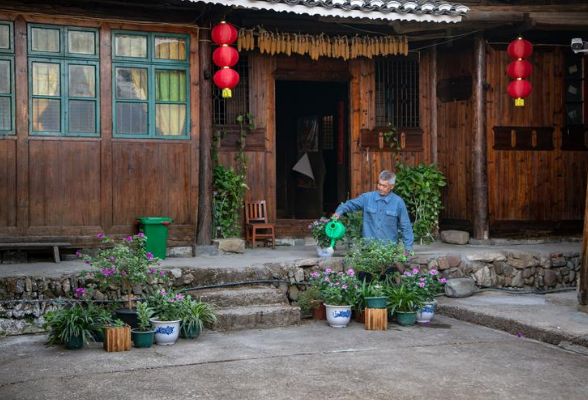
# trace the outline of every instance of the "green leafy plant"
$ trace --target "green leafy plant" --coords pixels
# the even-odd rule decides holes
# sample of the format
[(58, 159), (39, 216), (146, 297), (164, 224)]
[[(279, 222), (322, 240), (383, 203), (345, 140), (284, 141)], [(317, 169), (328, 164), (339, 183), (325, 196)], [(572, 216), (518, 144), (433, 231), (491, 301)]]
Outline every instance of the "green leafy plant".
[(429, 165), (421, 164), (417, 166), (405, 166), (397, 164), (396, 174), (397, 180), (394, 191), (398, 195), (405, 201), (409, 212), (413, 220), (413, 229), (415, 237), (421, 244), (425, 241), (429, 241), (434, 240), (433, 233), (438, 227), (439, 214), (443, 207), (441, 199), (441, 188), (446, 186), (445, 175), (433, 164)]
[(419, 293), (410, 289), (409, 287), (401, 283), (400, 285), (387, 287), (386, 292), (388, 299), (388, 307), (392, 313), (396, 311), (401, 312), (411, 312), (418, 311), (422, 306), (422, 300)]
[(324, 217), (311, 223), (307, 227), (311, 233), (313, 237), (317, 242), (317, 246), (322, 248), (326, 248), (330, 246), (331, 240), (327, 235), (325, 229), (330, 220)]
[(417, 292), (422, 300), (426, 302), (432, 302), (437, 294), (441, 293), (443, 291), (443, 287), (446, 282), (446, 278), (439, 278), (439, 273), (437, 270), (433, 269), (428, 272), (421, 272), (418, 268), (414, 268), (410, 271), (405, 271), (400, 277), (403, 285), (408, 287), (412, 291)]
[(96, 327), (96, 322), (93, 318), (94, 312), (87, 309), (77, 303), (68, 306), (63, 303), (59, 303), (55, 311), (50, 311), (45, 314), (45, 318), (44, 329), (48, 329), (48, 339), (45, 345), (66, 344), (73, 340), (81, 340), (85, 345), (88, 341), (93, 338), (92, 334)]
[(351, 242), (360, 240), (363, 236), (363, 211), (358, 211), (345, 214), (340, 219), (346, 228), (345, 233), (345, 237)]
[(348, 251), (344, 259), (345, 265), (354, 269), (359, 272), (365, 272), (378, 279), (385, 274), (388, 269), (398, 263), (406, 263), (413, 253), (405, 248), (401, 242), (397, 244), (387, 241), (372, 239), (360, 239), (357, 246)]
[(176, 321), (181, 319), (183, 303), (186, 296), (182, 294), (172, 291), (166, 291), (165, 289), (161, 289), (148, 296), (146, 300), (149, 307), (153, 309), (155, 318), (159, 321)]
[(204, 324), (209, 325), (217, 323), (217, 317), (212, 306), (210, 304), (194, 299), (189, 296), (187, 296), (182, 300), (180, 309), (181, 329), (184, 337), (191, 337), (190, 332), (201, 332)]
[[(100, 249), (94, 257), (86, 255), (83, 260), (93, 268), (92, 272), (85, 271), (81, 274), (87, 278), (91, 277), (98, 282), (101, 288), (107, 288), (111, 286), (120, 287), (122, 292), (126, 295), (128, 308), (132, 308), (132, 289), (134, 285), (155, 285), (168, 283), (168, 279), (163, 271), (157, 270), (158, 263), (156, 258), (150, 253), (145, 250), (146, 237), (142, 232), (137, 235), (129, 236), (112, 247)], [(98, 237), (104, 245), (112, 246), (115, 241), (99, 233)]]
[(309, 316), (312, 314), (312, 310), (318, 307), (322, 302), (322, 298), (319, 290), (317, 286), (308, 286), (305, 291), (300, 292), (298, 297), (297, 304), (300, 307), (302, 316)]
[(328, 268), (323, 272), (315, 272), (310, 275), (310, 282), (319, 289), (320, 295), (326, 305), (355, 305), (357, 301), (358, 291), (358, 281), (354, 270), (350, 269), (345, 272), (336, 272)]
[(138, 326), (138, 330), (143, 331), (152, 331), (151, 326), (150, 319), (154, 314), (154, 310), (149, 306), (147, 302), (138, 302), (136, 306), (137, 310)]
[(213, 175), (213, 198), (214, 236), (217, 238), (235, 237), (240, 235), (241, 227), (240, 219), (245, 193), (248, 188), (246, 183), (247, 163), (248, 160), (244, 152), (248, 132), (255, 128), (252, 115), (248, 113), (237, 116), (236, 120), (240, 126), (239, 149), (234, 158), (236, 167), (226, 167), (219, 162), (218, 153), (218, 148), (220, 141), (224, 136), (225, 131), (216, 131), (213, 137), (213, 160), (214, 164)]

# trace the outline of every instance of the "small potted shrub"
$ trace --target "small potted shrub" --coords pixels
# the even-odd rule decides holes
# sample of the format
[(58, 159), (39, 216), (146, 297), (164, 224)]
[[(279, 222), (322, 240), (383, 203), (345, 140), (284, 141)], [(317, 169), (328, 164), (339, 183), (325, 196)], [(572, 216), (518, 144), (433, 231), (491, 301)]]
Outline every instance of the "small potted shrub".
[(148, 297), (147, 302), (154, 311), (154, 315), (150, 320), (155, 331), (155, 343), (159, 345), (172, 345), (177, 341), (180, 332), (181, 312), (184, 295), (170, 290), (161, 289)]
[(180, 314), (181, 320), (181, 338), (194, 339), (198, 337), (202, 331), (204, 324), (210, 325), (217, 323), (217, 318), (211, 305), (201, 301), (192, 298), (188, 294), (181, 302)]
[(94, 341), (99, 342), (103, 342), (104, 338), (104, 330), (107, 326), (111, 325), (113, 321), (112, 316), (113, 316), (112, 312), (108, 308), (96, 306), (89, 302), (88, 307), (88, 312), (92, 315), (92, 319), (94, 323), (93, 328), (92, 334)]
[(407, 285), (401, 284), (400, 285), (391, 287), (387, 289), (388, 305), (391, 314), (395, 314), (398, 323), (405, 326), (414, 325), (416, 322), (416, 313), (422, 306), (422, 301), (419, 293), (410, 289)]
[(331, 246), (330, 248), (331, 240), (326, 233), (326, 227), (330, 220), (326, 218), (321, 218), (315, 221), (308, 225), (308, 228), (317, 243), (317, 253), (319, 257), (329, 257), (333, 255), (334, 250)]
[(312, 316), (316, 320), (326, 320), (326, 310), (322, 299), (318, 287), (312, 285), (307, 287), (304, 291), (300, 292), (297, 303), (301, 310), (301, 315), (306, 317)]
[(346, 327), (349, 323), (351, 318), (351, 310), (357, 301), (357, 296), (358, 282), (353, 269), (343, 272), (336, 272), (328, 268), (323, 272), (315, 272), (310, 275), (311, 282), (318, 287), (326, 308), (327, 320), (330, 326), (338, 328)]
[(55, 311), (50, 311), (45, 314), (45, 322), (43, 327), (49, 330), (46, 345), (64, 344), (67, 350), (82, 349), (89, 340), (93, 340), (92, 334), (96, 325), (92, 317), (93, 313), (88, 311), (88, 309), (77, 303), (71, 305), (67, 305), (60, 303)]
[(118, 318), (104, 328), (104, 338), (103, 347), (105, 351), (112, 352), (129, 351), (131, 348), (131, 327)]
[(412, 252), (406, 249), (402, 243), (396, 244), (391, 242), (374, 239), (361, 239), (357, 245), (347, 252), (344, 262), (347, 266), (356, 270), (360, 281), (366, 280), (370, 282), (373, 280), (385, 281), (387, 275), (395, 269), (396, 264), (405, 264), (412, 255)]
[(443, 287), (446, 282), (446, 278), (439, 278), (439, 272), (435, 269), (433, 269), (428, 272), (421, 272), (418, 268), (414, 268), (410, 271), (405, 271), (401, 276), (401, 281), (413, 291), (418, 292), (423, 302), (423, 307), (417, 311), (416, 320), (419, 323), (429, 323), (434, 315), (435, 307), (437, 302), (435, 298), (439, 293), (443, 292)]
[(154, 340), (155, 330), (151, 326), (150, 318), (154, 315), (154, 310), (145, 302), (138, 302), (136, 306), (138, 321), (138, 327), (131, 329), (131, 336), (135, 347), (140, 348), (150, 348)]
[(373, 281), (368, 285), (368, 289), (367, 292), (369, 296), (365, 297), (366, 308), (375, 309), (385, 309), (387, 304), (387, 297), (385, 293), (385, 282)]

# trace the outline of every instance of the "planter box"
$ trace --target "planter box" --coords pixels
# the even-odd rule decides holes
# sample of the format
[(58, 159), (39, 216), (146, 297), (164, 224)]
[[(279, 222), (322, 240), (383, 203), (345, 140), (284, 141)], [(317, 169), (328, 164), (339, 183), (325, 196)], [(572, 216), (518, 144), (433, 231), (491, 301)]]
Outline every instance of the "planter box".
[(131, 329), (129, 325), (124, 327), (106, 327), (104, 330), (104, 341), (103, 346), (105, 351), (109, 352), (113, 352), (130, 351), (131, 347)]
[(365, 330), (387, 330), (388, 324), (388, 309), (376, 309), (364, 308), (365, 320)]

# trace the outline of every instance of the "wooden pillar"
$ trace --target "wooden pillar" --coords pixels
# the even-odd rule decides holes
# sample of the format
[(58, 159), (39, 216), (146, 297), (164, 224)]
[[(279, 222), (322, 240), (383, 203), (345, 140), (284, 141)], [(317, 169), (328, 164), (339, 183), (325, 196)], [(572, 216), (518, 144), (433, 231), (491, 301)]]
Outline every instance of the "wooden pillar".
[(488, 214), (488, 197), (487, 160), (486, 137), (485, 127), (486, 125), (486, 116), (484, 84), (486, 72), (486, 61), (485, 42), (482, 36), (478, 35), (475, 39), (474, 60), (474, 86), (473, 90), (474, 106), (474, 131), (472, 164), (473, 174), (473, 222), (474, 238), (479, 239), (488, 239), (489, 235)]
[(429, 85), (430, 91), (429, 95), (430, 109), (430, 146), (431, 162), (436, 165), (438, 161), (438, 144), (437, 121), (437, 98), (436, 94), (437, 82), (437, 47), (433, 46), (430, 51), (430, 68)]
[(213, 223), (212, 219), (213, 213), (213, 176), (212, 153), (213, 120), (212, 97), (211, 47), (210, 36), (210, 30), (204, 28), (200, 33), (199, 59), (200, 69), (200, 151), (199, 184), (198, 189), (199, 193), (197, 235), (197, 245), (210, 245), (212, 238)]
[(578, 300), (581, 305), (588, 305), (588, 192), (587, 190), (585, 209), (584, 223), (583, 230), (583, 239), (581, 257), (581, 267), (579, 275), (579, 283)]
[(111, 28), (109, 24), (105, 22), (100, 29), (100, 90), (101, 94), (100, 109), (101, 124), (100, 122), (101, 137), (100, 145), (101, 151), (101, 224), (102, 228), (105, 233), (110, 233), (112, 226), (113, 220), (112, 154), (112, 137), (113, 133), (112, 104), (112, 80), (111, 45)]

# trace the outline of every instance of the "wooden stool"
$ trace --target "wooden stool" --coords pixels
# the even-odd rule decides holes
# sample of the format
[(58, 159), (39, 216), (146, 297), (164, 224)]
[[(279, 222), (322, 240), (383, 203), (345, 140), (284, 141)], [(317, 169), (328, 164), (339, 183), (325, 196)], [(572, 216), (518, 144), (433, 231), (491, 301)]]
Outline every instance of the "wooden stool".
[(365, 318), (365, 330), (387, 330), (388, 322), (388, 309), (374, 309), (364, 308)]

